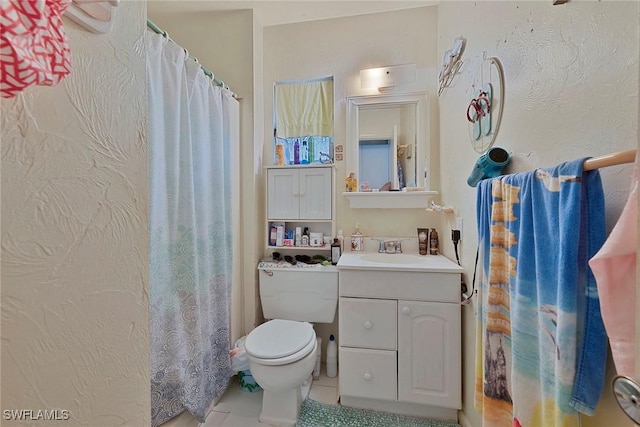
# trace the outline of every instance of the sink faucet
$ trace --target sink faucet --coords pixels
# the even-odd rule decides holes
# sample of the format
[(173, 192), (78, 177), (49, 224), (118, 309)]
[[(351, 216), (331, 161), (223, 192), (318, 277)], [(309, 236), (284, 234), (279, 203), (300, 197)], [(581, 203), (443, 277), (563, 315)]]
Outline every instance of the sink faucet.
[(385, 244), (385, 252), (390, 254), (397, 253), (402, 253), (401, 242), (400, 240), (392, 240), (390, 241), (386, 241)]
[(373, 238), (371, 239), (378, 242), (379, 244), (378, 252), (380, 253), (395, 254), (399, 254), (403, 253), (402, 250), (401, 242), (407, 239), (395, 240), (390, 240), (386, 241), (382, 239), (378, 239)]
[(379, 242), (379, 247), (378, 252), (380, 253), (384, 253), (386, 252), (385, 247), (385, 241), (381, 239), (377, 239), (373, 238), (371, 239)]

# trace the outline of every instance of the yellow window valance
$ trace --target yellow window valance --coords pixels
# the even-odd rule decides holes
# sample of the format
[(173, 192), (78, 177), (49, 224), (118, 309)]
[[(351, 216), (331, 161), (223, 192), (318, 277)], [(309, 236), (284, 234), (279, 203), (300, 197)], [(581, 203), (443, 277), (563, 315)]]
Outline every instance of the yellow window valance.
[(281, 138), (298, 137), (311, 135), (326, 136), (333, 136), (333, 78), (308, 82), (276, 83), (275, 87), (276, 109), (276, 136)]

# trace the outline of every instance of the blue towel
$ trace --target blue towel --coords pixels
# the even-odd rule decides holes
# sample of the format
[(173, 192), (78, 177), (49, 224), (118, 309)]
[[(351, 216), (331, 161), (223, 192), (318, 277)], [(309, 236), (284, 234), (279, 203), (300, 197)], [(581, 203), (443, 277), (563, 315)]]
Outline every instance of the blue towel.
[(605, 240), (604, 197), (599, 171), (583, 172), (581, 159), (553, 167), (481, 181), (477, 191), (478, 238), (482, 255), (479, 291), (476, 366), (476, 407), (482, 412), (485, 426), (554, 426), (579, 425), (578, 411), (591, 416), (601, 395), (604, 382), (607, 340), (600, 312), (596, 283), (587, 261), (597, 252)]

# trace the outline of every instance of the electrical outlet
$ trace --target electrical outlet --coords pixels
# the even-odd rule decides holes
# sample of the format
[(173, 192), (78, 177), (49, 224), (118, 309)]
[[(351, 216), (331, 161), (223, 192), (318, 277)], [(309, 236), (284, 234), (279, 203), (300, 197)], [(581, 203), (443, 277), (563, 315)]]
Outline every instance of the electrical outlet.
[(457, 226), (457, 230), (459, 230), (460, 234), (460, 240), (462, 240), (463, 228), (463, 218), (459, 217), (456, 220)]

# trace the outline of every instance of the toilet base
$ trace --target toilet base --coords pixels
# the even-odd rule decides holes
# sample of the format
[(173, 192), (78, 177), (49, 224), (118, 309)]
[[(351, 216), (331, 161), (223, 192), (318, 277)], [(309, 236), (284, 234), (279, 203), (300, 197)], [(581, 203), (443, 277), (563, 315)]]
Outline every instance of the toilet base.
[(262, 411), (258, 419), (262, 423), (285, 427), (293, 426), (297, 421), (298, 414), (303, 400), (302, 391), (302, 387), (298, 386), (291, 389), (276, 391), (263, 390)]
[(308, 397), (313, 381), (313, 375), (310, 375), (308, 379), (303, 383), (301, 387), (301, 391), (302, 401), (303, 401)]

